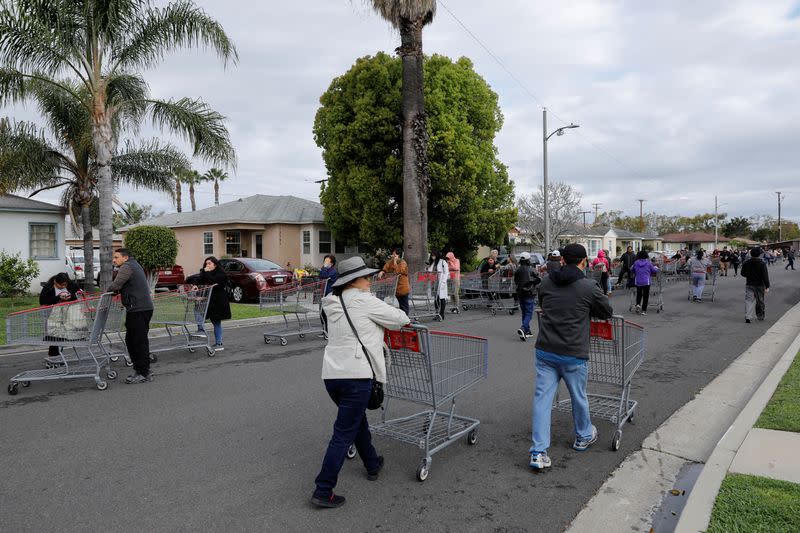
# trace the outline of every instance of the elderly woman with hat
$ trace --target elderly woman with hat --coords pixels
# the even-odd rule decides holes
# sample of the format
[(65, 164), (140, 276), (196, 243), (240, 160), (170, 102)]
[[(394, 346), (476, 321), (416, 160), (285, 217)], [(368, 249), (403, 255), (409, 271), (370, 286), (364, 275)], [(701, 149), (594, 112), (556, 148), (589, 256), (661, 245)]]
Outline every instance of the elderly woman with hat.
[(333, 434), (329, 442), (320, 471), (315, 481), (316, 487), (311, 500), (317, 507), (332, 508), (344, 505), (345, 497), (333, 493), (340, 470), (345, 460), (349, 447), (354, 444), (363, 463), (369, 480), (377, 480), (384, 461), (372, 445), (366, 413), (374, 380), (386, 383), (386, 364), (383, 351), (384, 329), (398, 329), (410, 322), (406, 314), (378, 299), (370, 293), (370, 277), (379, 270), (367, 267), (361, 257), (353, 257), (340, 262), (338, 278), (333, 285), (333, 292), (322, 300), (322, 307), (328, 319), (328, 342), (324, 353), (322, 375), (327, 392), (338, 408)]

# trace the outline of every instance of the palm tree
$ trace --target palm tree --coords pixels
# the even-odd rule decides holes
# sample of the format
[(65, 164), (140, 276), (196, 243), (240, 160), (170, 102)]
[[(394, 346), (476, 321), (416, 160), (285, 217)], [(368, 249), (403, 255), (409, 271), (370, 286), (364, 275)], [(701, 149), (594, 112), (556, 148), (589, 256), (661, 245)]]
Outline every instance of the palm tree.
[(178, 178), (181, 183), (185, 183), (189, 185), (188, 189), (189, 193), (191, 208), (192, 211), (196, 211), (195, 190), (195, 185), (206, 181), (206, 178), (198, 172), (188, 168), (178, 173)]
[[(54, 85), (37, 80), (27, 80), (25, 90), (28, 97), (36, 103), (46, 123), (52, 140), (47, 138), (42, 130), (31, 124), (22, 122), (14, 123), (5, 118), (0, 124), (0, 190), (7, 192), (22, 190), (32, 190), (29, 196), (34, 196), (40, 192), (59, 188), (63, 189), (61, 203), (68, 211), (77, 230), (76, 220), (81, 220), (86, 272), (93, 273), (93, 243), (91, 205), (97, 198), (97, 181), (91, 137), (91, 117), (80, 102)], [(189, 165), (188, 160), (174, 148), (154, 140), (134, 146), (131, 142), (112, 159), (115, 188), (121, 184), (172, 193), (172, 173)], [(71, 87), (77, 92), (84, 90), (74, 82)], [(91, 284), (95, 281), (90, 274), (85, 283)]]
[(207, 181), (214, 181), (215, 205), (219, 205), (219, 182), (223, 181), (229, 177), (227, 173), (223, 170), (215, 167), (210, 169), (206, 172), (204, 176)]
[(182, 213), (182, 188), (180, 176), (177, 173), (174, 177), (175, 183), (175, 195), (176, 209), (178, 213)]
[[(235, 48), (219, 23), (207, 15), (190, 0), (177, 0), (162, 8), (152, 7), (150, 0), (0, 0), (0, 101), (20, 101), (26, 98), (25, 79), (35, 79), (57, 86), (80, 101), (91, 117), (91, 139), (99, 199), (101, 250), (101, 288), (107, 287), (111, 280), (112, 202), (114, 185), (112, 164), (117, 148), (114, 124), (136, 128), (147, 116), (158, 127), (183, 136), (192, 144), (195, 156), (223, 165), (235, 165), (235, 153), (224, 125), (224, 118), (199, 99), (158, 100), (150, 97), (147, 83), (140, 73), (157, 65), (166, 53), (180, 48), (204, 45), (213, 49), (225, 64), (239, 60)], [(65, 74), (77, 78), (85, 91), (80, 93), (68, 84), (59, 81)]]
[(401, 44), (397, 51), (402, 60), (402, 86), (403, 190), (403, 228), (404, 248), (410, 268), (414, 270), (422, 270), (427, 254), (427, 227), (428, 223), (427, 206), (430, 183), (428, 172), (427, 149), (428, 138), (427, 121), (424, 106), (424, 93), (422, 35), (423, 27), (432, 21), (436, 11), (436, 0), (372, 0), (373, 8), (400, 33)]

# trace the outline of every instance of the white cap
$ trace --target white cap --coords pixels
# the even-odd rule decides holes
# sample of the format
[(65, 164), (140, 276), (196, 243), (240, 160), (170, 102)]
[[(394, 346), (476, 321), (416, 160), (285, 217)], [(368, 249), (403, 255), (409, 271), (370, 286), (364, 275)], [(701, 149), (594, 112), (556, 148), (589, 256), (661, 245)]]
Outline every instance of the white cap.
[(560, 251), (558, 250), (553, 250), (550, 254), (550, 256), (555, 257), (561, 257)]
[(522, 252), (519, 257), (520, 260), (530, 260), (530, 253), (528, 252)]

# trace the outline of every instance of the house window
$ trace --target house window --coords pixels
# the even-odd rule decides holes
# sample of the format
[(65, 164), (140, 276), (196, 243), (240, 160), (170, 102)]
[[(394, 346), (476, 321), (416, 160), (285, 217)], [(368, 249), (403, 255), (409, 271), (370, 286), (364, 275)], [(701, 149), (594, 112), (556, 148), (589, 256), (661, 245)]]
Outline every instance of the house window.
[(203, 233), (203, 239), (204, 255), (208, 256), (213, 255), (213, 232), (209, 231)]
[(588, 242), (589, 246), (588, 255), (591, 256), (596, 256), (599, 250), (600, 246), (600, 240), (596, 239), (589, 239)]
[(233, 257), (241, 257), (241, 231), (226, 231), (225, 233), (226, 255)]
[(30, 224), (29, 236), (30, 242), (30, 257), (36, 259), (49, 259), (58, 257), (57, 250), (56, 224), (36, 224)]
[(318, 236), (319, 234), (319, 253), (323, 254), (327, 254), (331, 253), (331, 249), (332, 239), (330, 231), (320, 230)]
[(307, 255), (311, 253), (311, 231), (303, 231), (302, 234), (303, 242), (302, 240), (303, 248), (303, 254)]

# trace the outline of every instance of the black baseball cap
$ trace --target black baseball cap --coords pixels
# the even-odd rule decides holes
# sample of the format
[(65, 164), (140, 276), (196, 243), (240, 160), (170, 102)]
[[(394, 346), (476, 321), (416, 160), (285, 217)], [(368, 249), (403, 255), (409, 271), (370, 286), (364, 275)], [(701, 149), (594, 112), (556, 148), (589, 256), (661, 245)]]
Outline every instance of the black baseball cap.
[(569, 262), (570, 259), (580, 261), (580, 260), (588, 257), (585, 247), (579, 244), (572, 243), (565, 246), (562, 251), (562, 255), (565, 261)]

